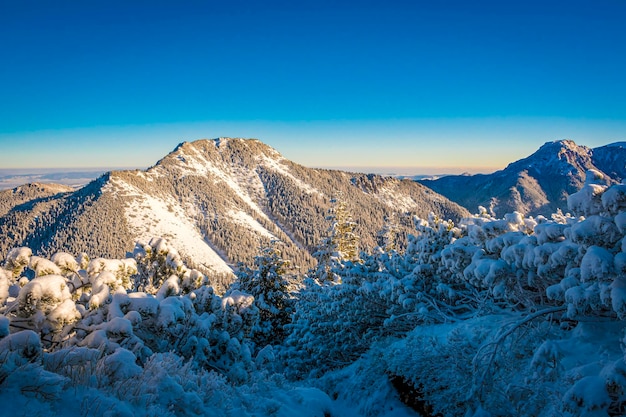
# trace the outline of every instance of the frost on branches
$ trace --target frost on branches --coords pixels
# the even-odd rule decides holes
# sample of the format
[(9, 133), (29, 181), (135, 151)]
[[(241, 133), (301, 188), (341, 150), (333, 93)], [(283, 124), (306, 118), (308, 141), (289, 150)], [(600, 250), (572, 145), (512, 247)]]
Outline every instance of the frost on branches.
[(260, 255), (255, 257), (255, 269), (251, 269), (241, 265), (237, 275), (238, 280), (232, 288), (239, 289), (252, 296), (255, 304), (259, 311), (259, 319), (255, 329), (253, 340), (258, 347), (262, 348), (268, 345), (281, 344), (284, 338), (284, 326), (289, 322), (293, 309), (293, 299), (290, 293), (295, 280), (289, 276), (290, 262), (282, 258), (282, 254), (278, 247), (280, 242), (272, 242), (271, 246), (260, 248)]
[(63, 401), (65, 389), (72, 387), (86, 397), (95, 396), (97, 411), (87, 405), (71, 414), (104, 415), (107, 403), (114, 404), (119, 414), (134, 414), (139, 410), (146, 415), (203, 415), (213, 408), (229, 407), (222, 394), (210, 392), (215, 388), (225, 393), (246, 382), (257, 369), (251, 350), (251, 338), (259, 322), (259, 311), (253, 296), (235, 289), (220, 297), (205, 283), (209, 280), (197, 271), (188, 269), (164, 239), (154, 239), (147, 244), (138, 243), (134, 259), (88, 259), (84, 254), (76, 258), (66, 253), (57, 253), (49, 260), (34, 256), (28, 248), (17, 248), (10, 252), (0, 271), (0, 392), (20, 394), (28, 404), (28, 393), (32, 390), (41, 403), (33, 402), (32, 411), (57, 413), (51, 407)]
[[(583, 189), (568, 198), (569, 212), (528, 218), (514, 212), (497, 219), (484, 210), (455, 224), (435, 216), (415, 220), (415, 231), (406, 244), (395, 246), (391, 225), (381, 232), (381, 246), (372, 253), (356, 253), (358, 240), (345, 204), (335, 205), (327, 237), (318, 248), (319, 267), (294, 280), (277, 246), (263, 247), (251, 268), (240, 267), (237, 281), (224, 293), (217, 294), (210, 285), (211, 279), (188, 267), (164, 238), (138, 243), (129, 259), (105, 259), (59, 253), (48, 259), (34, 255), (29, 248), (13, 248), (0, 268), (0, 399), (10, 399), (23, 413), (58, 414), (61, 406), (72, 415), (102, 415), (110, 410), (117, 415), (344, 415), (347, 409), (355, 415), (411, 415), (400, 401), (425, 416), (626, 416), (626, 184), (608, 186), (592, 171)], [(68, 401), (72, 393), (85, 399), (82, 403)]]
[[(516, 212), (497, 220), (484, 211), (455, 225), (432, 216), (428, 220), (416, 219), (416, 233), (410, 237), (405, 254), (381, 251), (362, 258), (362, 262), (336, 270), (339, 285), (309, 285), (302, 290), (283, 350), (294, 379), (325, 373), (331, 387), (342, 372), (327, 372), (377, 355), (387, 365), (381, 378), (400, 383), (425, 415), (571, 415), (624, 415), (626, 407), (626, 379), (623, 346), (626, 298), (626, 185), (597, 185), (591, 171), (587, 185), (569, 198), (571, 214), (556, 213), (550, 217), (525, 218)], [(400, 339), (389, 346), (389, 335)], [(459, 398), (459, 403), (450, 402), (450, 398)]]
[(315, 270), (310, 272), (320, 282), (340, 282), (340, 275), (336, 274), (336, 269), (341, 267), (342, 263), (348, 261), (356, 261), (359, 259), (358, 246), (359, 238), (354, 232), (356, 225), (352, 218), (346, 202), (342, 198), (331, 199), (332, 205), (326, 218), (330, 224), (325, 236), (322, 240), (313, 256), (317, 261), (317, 266)]

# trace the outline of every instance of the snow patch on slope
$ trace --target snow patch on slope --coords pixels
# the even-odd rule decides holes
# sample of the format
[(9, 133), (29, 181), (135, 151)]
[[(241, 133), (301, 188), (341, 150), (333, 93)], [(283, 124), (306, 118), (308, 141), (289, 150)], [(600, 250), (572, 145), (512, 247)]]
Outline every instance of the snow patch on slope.
[[(250, 196), (240, 185), (238, 179), (243, 178), (234, 171), (232, 167), (223, 166), (221, 170), (214, 162), (208, 160), (196, 150), (194, 148), (193, 155), (188, 154), (181, 150), (179, 156), (184, 158), (186, 167), (181, 164), (176, 166), (184, 173), (189, 170), (194, 170), (193, 175), (200, 175), (211, 176), (223, 182), (242, 200), (251, 208), (265, 218), (269, 219), (259, 206), (254, 202)], [(249, 175), (245, 177), (245, 182), (251, 183)]]
[(284, 165), (280, 164), (277, 160), (264, 156), (262, 160), (265, 166), (293, 180), (296, 185), (300, 188), (307, 193), (311, 194), (315, 193), (317, 194), (321, 194), (318, 190), (314, 188), (310, 185), (304, 182), (289, 172)]
[(375, 195), (385, 204), (391, 208), (398, 209), (405, 211), (410, 211), (415, 209), (417, 203), (414, 199), (407, 195), (403, 195), (388, 187), (381, 187)]
[(176, 200), (169, 198), (165, 200), (141, 193), (136, 188), (116, 178), (114, 182), (117, 188), (125, 192), (127, 196), (131, 197), (124, 213), (131, 232), (136, 240), (149, 240), (153, 237), (164, 237), (184, 255), (217, 273), (232, 273), (232, 269), (225, 262), (206, 242), (196, 225), (192, 223), (183, 209)]
[(271, 239), (278, 239), (274, 235), (261, 225), (261, 224), (248, 214), (242, 211), (230, 210), (228, 214), (234, 221), (244, 226), (245, 227)]

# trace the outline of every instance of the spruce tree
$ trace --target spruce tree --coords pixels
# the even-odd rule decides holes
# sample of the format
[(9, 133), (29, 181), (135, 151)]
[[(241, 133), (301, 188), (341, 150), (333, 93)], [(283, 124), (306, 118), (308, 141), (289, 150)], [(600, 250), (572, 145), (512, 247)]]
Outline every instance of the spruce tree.
[(260, 315), (259, 323), (253, 338), (259, 348), (269, 344), (281, 343), (284, 337), (284, 325), (288, 323), (293, 308), (289, 290), (288, 272), (291, 267), (290, 261), (283, 259), (281, 251), (277, 247), (278, 242), (274, 241), (269, 246), (260, 248), (260, 254), (255, 257), (255, 269), (242, 268), (238, 274), (238, 283), (239, 289), (253, 296)]
[(359, 262), (358, 244), (359, 238), (354, 232), (356, 225), (347, 206), (346, 202), (339, 197), (331, 200), (332, 205), (327, 220), (331, 223), (326, 234), (317, 250), (313, 255), (318, 261), (318, 265), (313, 274), (321, 283), (330, 282), (341, 282), (340, 278), (335, 271), (338, 268), (346, 261)]

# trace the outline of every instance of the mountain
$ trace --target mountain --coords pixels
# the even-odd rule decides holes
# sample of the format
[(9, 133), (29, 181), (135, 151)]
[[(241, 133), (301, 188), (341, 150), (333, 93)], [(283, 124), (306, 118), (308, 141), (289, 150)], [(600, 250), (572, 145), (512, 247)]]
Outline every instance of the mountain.
[(419, 180), (420, 183), (447, 197), (473, 212), (478, 212), (478, 205), (492, 210), (499, 217), (514, 210), (527, 215), (548, 215), (559, 209), (567, 213), (567, 196), (579, 190), (584, 183), (587, 170), (593, 169), (602, 173), (607, 184), (620, 183), (626, 176), (626, 142), (620, 142), (593, 149), (577, 145), (572, 140), (561, 140), (546, 143), (530, 156), (510, 164), (505, 169), (486, 175), (459, 175), (447, 176), (432, 180)]
[(354, 220), (362, 249), (372, 249), (386, 217), (396, 217), (400, 235), (414, 231), (412, 216), (426, 217), (431, 211), (440, 218), (456, 220), (469, 214), (466, 210), (426, 187), (413, 181), (339, 171), (307, 168), (287, 160), (274, 149), (257, 140), (222, 138), (181, 143), (173, 151), (147, 170), (113, 171), (77, 190), (61, 186), (34, 184), (0, 192), (0, 234), (6, 237), (0, 244), (0, 258), (4, 258), (10, 248), (28, 245), (36, 254), (49, 255), (61, 250), (75, 254), (88, 248), (90, 256), (121, 257), (133, 249), (135, 241), (148, 241), (154, 236), (164, 237), (195, 267), (211, 275), (224, 277), (232, 274), (233, 266), (240, 262), (251, 264), (260, 246), (276, 239), (283, 242), (283, 256), (302, 268), (314, 266), (312, 255), (330, 224), (326, 218), (333, 198), (339, 197), (346, 202)]

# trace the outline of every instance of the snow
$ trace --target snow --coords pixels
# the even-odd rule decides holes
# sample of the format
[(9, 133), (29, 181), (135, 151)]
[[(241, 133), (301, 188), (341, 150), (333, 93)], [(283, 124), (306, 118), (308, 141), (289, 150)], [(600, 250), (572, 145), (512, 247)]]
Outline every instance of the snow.
[(609, 281), (613, 274), (613, 256), (604, 248), (596, 246), (591, 246), (583, 257), (581, 264), (581, 278), (583, 282), (594, 281)]
[(614, 220), (621, 234), (626, 234), (626, 210), (623, 211), (615, 216)]
[(231, 210), (226, 214), (230, 217), (236, 222), (251, 230), (255, 231), (255, 232), (270, 239), (278, 239), (273, 234), (266, 229), (256, 220), (251, 216), (243, 211), (239, 211)]
[(103, 379), (102, 383), (111, 384), (117, 381), (122, 381), (138, 375), (142, 372), (142, 368), (135, 364), (137, 358), (135, 356), (132, 352), (122, 348), (117, 348), (112, 354), (105, 356), (99, 365)]
[(258, 205), (250, 197), (238, 183), (239, 179), (243, 179), (240, 175), (236, 175), (234, 171), (236, 167), (231, 167), (224, 164), (218, 168), (214, 162), (207, 159), (196, 150), (192, 148), (193, 150), (193, 155), (186, 154), (181, 150), (179, 155), (184, 155), (186, 160), (186, 166), (176, 166), (185, 173), (185, 169), (190, 169), (193, 175), (202, 175), (216, 178), (227, 186), (253, 210), (263, 217), (267, 217)]
[(612, 186), (607, 191), (603, 193), (601, 199), (603, 207), (610, 212), (616, 214), (621, 211), (624, 212), (626, 209), (626, 187), (625, 183), (620, 185)]
[(622, 276), (616, 279), (612, 282), (610, 286), (611, 290), (611, 305), (613, 309), (617, 314), (620, 319), (624, 319), (626, 316), (626, 274), (622, 274)]
[(296, 177), (282, 164), (277, 159), (268, 157), (263, 155), (260, 160), (263, 165), (289, 178), (304, 192), (308, 194), (321, 194), (318, 190)]
[[(308, 278), (298, 295), (286, 338), (268, 346), (252, 338), (262, 323), (261, 307), (268, 299), (264, 293), (252, 295), (233, 285), (223, 297), (201, 282), (200, 276), (186, 268), (173, 239), (150, 237), (149, 244), (138, 243), (136, 261), (95, 258), (78, 271), (69, 254), (54, 255), (51, 262), (22, 248), (12, 251), (0, 271), (0, 403), (8, 405), (0, 413), (37, 415), (152, 416), (329, 416), (405, 417), (421, 415), (465, 416), (602, 416), (622, 414), (626, 396), (626, 321), (626, 242), (623, 213), (605, 205), (600, 212), (579, 218), (556, 214), (550, 218), (525, 219), (515, 212), (499, 220), (484, 213), (455, 225), (433, 218), (416, 221), (416, 235), (410, 236), (406, 253), (363, 254), (360, 262), (337, 263), (332, 272), (342, 279), (327, 286)], [(64, 273), (33, 277), (20, 269), (30, 264), (42, 274), (52, 264)], [(602, 201), (611, 188), (579, 200), (581, 210)], [(146, 270), (159, 288), (144, 287), (128, 278), (141, 279)], [(249, 217), (233, 214), (252, 227)]]
[(53, 262), (47, 259), (42, 258), (38, 256), (31, 256), (29, 262), (29, 268), (35, 270), (36, 276), (51, 275), (58, 275), (62, 274), (61, 269)]
[(107, 337), (129, 337), (133, 335), (133, 330), (132, 323), (128, 319), (116, 317), (107, 322), (106, 327)]
[(68, 253), (64, 252), (58, 252), (51, 257), (51, 261), (55, 263), (64, 273), (72, 272), (76, 272), (80, 269), (79, 265), (74, 256)]
[(599, 214), (604, 210), (601, 197), (607, 188), (607, 186), (602, 184), (602, 174), (593, 170), (589, 170), (587, 173), (585, 184), (579, 191), (568, 196), (567, 201), (567, 205), (569, 210), (576, 214), (587, 216)]
[(18, 362), (24, 362), (34, 358), (39, 357), (42, 353), (42, 349), (39, 336), (34, 331), (28, 330), (17, 332), (0, 339), (0, 352), (7, 353), (17, 353), (19, 357), (12, 358)]
[(401, 210), (409, 212), (415, 209), (418, 204), (415, 200), (408, 196), (401, 195), (394, 192), (394, 190), (388, 187), (381, 187), (378, 193), (382, 201), (388, 206), (393, 208), (397, 210)]
[(142, 317), (152, 317), (156, 316), (159, 306), (159, 300), (153, 296), (142, 292), (135, 292), (128, 294), (129, 302), (129, 309), (140, 313)]
[(78, 321), (82, 316), (76, 307), (75, 303), (70, 299), (66, 299), (51, 311), (47, 318), (55, 327), (60, 329), (64, 325)]
[(10, 250), (6, 258), (7, 266), (11, 266), (11, 267), (19, 265), (23, 266), (28, 265), (30, 258), (32, 255), (32, 250), (27, 247), (21, 247), (15, 248)]
[(4, 270), (0, 269), (0, 304), (4, 303), (7, 299), (9, 296), (10, 283), (9, 280), (10, 277), (8, 273)]
[(586, 376), (580, 380), (571, 388), (565, 393), (566, 401), (566, 407), (573, 410), (581, 408), (587, 412), (584, 414), (589, 416), (594, 415), (602, 416), (606, 415), (604, 410), (609, 406), (611, 399), (606, 389), (606, 384), (605, 379), (598, 376)]
[(21, 290), (17, 300), (20, 308), (26, 311), (41, 311), (47, 314), (53, 310), (64, 301), (71, 298), (71, 294), (67, 285), (64, 277), (57, 275), (48, 275), (35, 278), (26, 284)]
[(171, 244), (187, 257), (217, 273), (232, 273), (232, 269), (228, 265), (206, 242), (196, 226), (190, 221), (183, 208), (173, 199), (165, 200), (145, 194), (140, 194), (138, 190), (130, 185), (119, 180), (115, 180), (117, 186), (127, 191), (131, 195), (141, 196), (141, 198), (133, 198), (124, 213), (132, 233), (138, 241), (148, 241), (155, 236), (166, 237)]
[(171, 295), (176, 295), (180, 293), (179, 279), (176, 275), (172, 275), (163, 283), (161, 287), (158, 291), (156, 297), (157, 299), (162, 300)]

